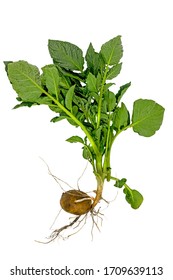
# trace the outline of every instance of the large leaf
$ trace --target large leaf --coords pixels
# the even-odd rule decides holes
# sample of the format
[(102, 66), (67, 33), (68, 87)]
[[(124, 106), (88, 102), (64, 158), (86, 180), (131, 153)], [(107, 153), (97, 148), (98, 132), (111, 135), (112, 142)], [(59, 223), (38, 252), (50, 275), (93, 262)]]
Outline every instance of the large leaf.
[(42, 68), (44, 75), (46, 86), (48, 90), (48, 91), (51, 95), (55, 95), (58, 99), (59, 88), (60, 78), (57, 68), (53, 65), (48, 65)]
[(77, 70), (82, 71), (83, 69), (84, 60), (82, 50), (77, 46), (71, 43), (63, 41), (57, 40), (49, 40), (48, 45), (49, 51), (51, 56), (54, 60), (57, 63), (62, 67), (66, 69), (73, 70)]
[(32, 102), (37, 101), (37, 100), (41, 95), (43, 91), (43, 90), (41, 86), (41, 82), (39, 70), (36, 66), (32, 65), (25, 61), (19, 61), (17, 62), (9, 63), (8, 66), (8, 75), (10, 82), (11, 82), (14, 89), (17, 93), (20, 98), (24, 101), (28, 101)]
[(163, 121), (164, 109), (163, 107), (152, 100), (143, 99), (139, 99), (134, 102), (132, 120), (132, 126), (135, 133), (136, 131), (139, 135), (148, 137), (154, 135), (155, 133), (160, 127)]
[(103, 57), (106, 64), (110, 65), (114, 65), (119, 63), (120, 59), (121, 59), (123, 54), (123, 50), (121, 42), (121, 36), (118, 36), (110, 40), (104, 44), (102, 45), (101, 49), (101, 53)]

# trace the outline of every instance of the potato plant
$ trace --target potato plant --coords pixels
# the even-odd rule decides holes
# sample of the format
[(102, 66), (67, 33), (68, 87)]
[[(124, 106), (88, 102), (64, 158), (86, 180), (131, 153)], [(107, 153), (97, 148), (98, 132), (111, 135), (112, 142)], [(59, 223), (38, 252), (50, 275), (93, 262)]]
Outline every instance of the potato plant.
[(128, 186), (125, 178), (116, 178), (112, 176), (111, 161), (111, 155), (112, 147), (117, 137), (125, 130), (130, 129), (142, 136), (149, 137), (155, 134), (162, 124), (164, 112), (164, 108), (153, 100), (145, 99), (139, 99), (134, 101), (132, 113), (128, 111), (127, 107), (122, 101), (124, 95), (130, 86), (130, 82), (121, 86), (117, 92), (112, 91), (112, 87), (115, 83), (113, 81), (120, 73), (122, 66), (121, 60), (123, 52), (121, 36), (117, 36), (103, 44), (99, 52), (96, 52), (92, 44), (90, 43), (85, 55), (79, 47), (69, 42), (57, 40), (48, 40), (48, 46), (49, 52), (52, 59), (52, 64), (44, 66), (41, 70), (41, 74), (37, 67), (23, 60), (15, 62), (9, 61), (5, 62), (6, 71), (13, 88), (17, 94), (17, 100), (19, 103), (14, 108), (19, 108), (24, 106), (29, 107), (40, 105), (44, 105), (54, 112), (56, 116), (50, 121), (55, 123), (64, 120), (68, 121), (69, 125), (79, 127), (83, 132), (83, 137), (76, 135), (66, 139), (71, 143), (79, 143), (82, 147), (82, 155), (91, 165), (97, 182), (94, 199), (87, 194), (78, 190), (69, 191), (63, 194), (60, 201), (61, 207), (68, 212), (77, 215), (76, 219), (82, 215), (93, 212), (101, 199), (105, 180), (108, 181), (113, 181), (113, 185), (118, 188), (122, 188), (126, 199), (133, 209), (139, 208), (143, 200), (143, 196), (135, 189), (133, 189)]

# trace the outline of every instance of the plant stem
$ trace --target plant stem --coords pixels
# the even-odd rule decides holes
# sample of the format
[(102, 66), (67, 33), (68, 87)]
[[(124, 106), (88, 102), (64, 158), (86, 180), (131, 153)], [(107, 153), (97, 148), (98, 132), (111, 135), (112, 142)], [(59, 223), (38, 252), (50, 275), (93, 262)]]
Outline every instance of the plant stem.
[(129, 124), (129, 125), (123, 128), (116, 133), (112, 139), (111, 145), (112, 147), (113, 143), (119, 134), (124, 131), (128, 129), (129, 128), (133, 127), (133, 124)]
[[(128, 189), (128, 190), (132, 195), (132, 191), (130, 187), (125, 183), (124, 182), (124, 187)], [(111, 176), (111, 178), (112, 180), (119, 181), (119, 179), (115, 177)]]
[(104, 184), (104, 180), (99, 174), (95, 174), (96, 176), (97, 182), (97, 186), (96, 195), (94, 199), (94, 201), (92, 205), (92, 209), (94, 209), (94, 208), (98, 203), (102, 197), (103, 188)]
[(132, 127), (132, 124), (129, 125), (125, 127), (121, 130), (119, 130), (113, 137), (113, 132), (111, 130), (110, 123), (108, 126), (108, 130), (106, 146), (105, 156), (103, 168), (104, 173), (107, 174), (107, 181), (110, 181), (111, 178), (112, 180), (111, 173), (110, 159), (111, 151), (112, 147), (115, 140), (119, 134), (127, 129)]
[(111, 118), (110, 118), (111, 116), (109, 111), (108, 127), (107, 135), (106, 144), (105, 155), (103, 167), (103, 171), (107, 178), (107, 181), (110, 181), (111, 170), (110, 163), (110, 159), (111, 145), (110, 147), (112, 135), (111, 130), (110, 124)]

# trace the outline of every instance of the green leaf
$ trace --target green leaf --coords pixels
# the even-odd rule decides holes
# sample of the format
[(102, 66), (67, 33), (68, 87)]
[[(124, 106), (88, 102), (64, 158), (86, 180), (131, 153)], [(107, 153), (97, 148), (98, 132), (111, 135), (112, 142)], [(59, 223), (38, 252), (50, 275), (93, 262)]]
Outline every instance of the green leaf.
[(121, 36), (118, 36), (110, 40), (104, 44), (102, 45), (101, 49), (101, 53), (104, 59), (105, 63), (109, 65), (113, 65), (118, 64), (121, 58), (122, 58), (123, 52), (121, 41)]
[(98, 92), (100, 88), (102, 83), (102, 78), (100, 73), (98, 73), (97, 76), (97, 83), (96, 84)]
[(163, 121), (164, 109), (163, 107), (152, 100), (143, 99), (139, 99), (134, 102), (132, 120), (132, 125), (134, 132), (135, 132), (142, 136), (149, 137), (155, 134), (155, 133), (160, 127)]
[(108, 90), (109, 91), (105, 92), (104, 96), (107, 104), (107, 111), (110, 112), (115, 108), (116, 103), (116, 99), (114, 93)]
[(84, 159), (88, 160), (88, 161), (92, 162), (93, 158), (92, 154), (89, 147), (86, 145), (83, 147), (83, 154), (82, 154)]
[(87, 64), (89, 70), (92, 74), (97, 75), (98, 71), (99, 63), (99, 54), (95, 52), (94, 48), (93, 47), (92, 43), (90, 43), (89, 48), (88, 46), (87, 52), (85, 57)]
[(5, 70), (7, 73), (8, 76), (8, 65), (11, 63), (13, 63), (13, 61), (4, 61), (5, 69)]
[(20, 61), (16, 62), (10, 63), (8, 65), (8, 75), (10, 82), (11, 82), (14, 89), (17, 93), (20, 98), (24, 101), (34, 102), (35, 101), (40, 97), (43, 91), (41, 84), (40, 74), (38, 69), (36, 66), (32, 65), (25, 61)]
[(115, 85), (115, 83), (108, 83), (104, 85), (104, 92), (105, 92), (113, 85)]
[(65, 116), (57, 116), (53, 118), (52, 117), (51, 122), (56, 123), (54, 122), (58, 122), (62, 120), (67, 119), (67, 117)]
[(95, 51), (92, 44), (90, 42), (90, 44), (87, 50), (85, 58), (86, 59), (87, 65), (89, 72), (90, 72), (94, 75), (97, 76), (97, 75), (99, 71), (102, 72), (102, 68), (104, 67), (104, 63), (103, 59), (99, 53), (95, 52)]
[(120, 101), (123, 96), (129, 87), (130, 87), (131, 83), (132, 82), (130, 82), (126, 84), (122, 86), (121, 86), (117, 94), (116, 95), (117, 104), (119, 104)]
[(71, 143), (80, 143), (84, 144), (84, 142), (82, 138), (78, 136), (73, 136), (65, 140)]
[(100, 139), (102, 128), (102, 126), (100, 126), (100, 127), (92, 131), (92, 135), (94, 139), (98, 146), (100, 145)]
[(117, 129), (118, 131), (127, 126), (129, 123), (130, 122), (129, 113), (124, 103), (121, 103), (121, 107), (118, 107), (115, 112), (113, 118), (113, 127)]
[(53, 65), (48, 65), (42, 68), (44, 74), (46, 86), (48, 90), (48, 91), (51, 95), (55, 95), (57, 98), (58, 100), (59, 88), (60, 78), (57, 68)]
[(32, 102), (23, 102), (19, 104), (17, 104), (17, 105), (13, 107), (13, 109), (17, 109), (23, 107), (29, 107), (29, 108), (34, 105), (36, 104)]
[(49, 105), (50, 110), (54, 111), (52, 112), (61, 113), (62, 112), (62, 108), (61, 110), (57, 105)]
[(37, 99), (37, 104), (50, 105), (52, 104), (52, 100), (48, 97), (47, 96), (43, 96), (43, 98), (41, 95), (41, 97)]
[(73, 87), (72, 85), (68, 91), (67, 91), (65, 99), (65, 104), (67, 108), (67, 109), (72, 110), (72, 102), (74, 93), (75, 85), (73, 85)]
[(67, 121), (72, 125), (76, 127), (80, 126), (77, 124), (76, 123), (74, 120), (69, 117), (66, 117)]
[(72, 108), (72, 112), (74, 116), (76, 116), (78, 112), (78, 106), (74, 105)]
[(90, 92), (96, 92), (97, 94), (97, 78), (91, 73), (89, 73), (87, 77), (86, 82), (88, 89)]
[(116, 181), (117, 182), (113, 185), (118, 188), (122, 188), (126, 182), (128, 180), (124, 178), (121, 179)]
[(70, 81), (69, 77), (65, 76), (63, 76), (65, 75), (61, 73), (60, 78), (60, 86), (64, 89), (69, 89), (71, 85), (71, 81)]
[(121, 63), (114, 65), (108, 72), (107, 76), (107, 80), (110, 80), (116, 77), (117, 77), (120, 72), (122, 67), (122, 63)]
[(90, 92), (90, 95), (98, 104), (99, 100), (99, 95), (98, 94), (94, 92)]
[(49, 50), (50, 54), (53, 59), (57, 63), (62, 67), (66, 69), (73, 70), (77, 70), (82, 71), (83, 69), (84, 60), (82, 50), (77, 46), (71, 43), (63, 41), (57, 40), (49, 40), (48, 45)]
[(130, 189), (129, 187), (125, 187), (123, 191), (124, 192), (126, 196), (125, 195), (126, 200), (131, 206), (134, 209), (138, 209), (141, 205), (143, 201), (143, 197), (141, 193), (134, 189)]

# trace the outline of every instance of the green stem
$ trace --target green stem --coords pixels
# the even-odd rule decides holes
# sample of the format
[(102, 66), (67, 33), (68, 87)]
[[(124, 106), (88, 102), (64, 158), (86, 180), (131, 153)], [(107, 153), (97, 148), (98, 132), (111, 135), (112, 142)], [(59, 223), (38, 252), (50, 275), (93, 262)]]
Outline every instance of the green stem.
[(94, 209), (94, 208), (98, 203), (102, 197), (103, 188), (104, 184), (104, 179), (99, 174), (95, 174), (96, 176), (97, 182), (97, 186), (96, 195), (94, 199), (94, 201), (92, 205), (92, 209)]
[(103, 167), (103, 171), (107, 178), (107, 181), (110, 181), (111, 170), (110, 163), (110, 156), (111, 148), (110, 143), (111, 145), (111, 136), (110, 132), (111, 134), (110, 119), (110, 112), (109, 114), (108, 125), (108, 129), (106, 143), (105, 155)]
[[(111, 152), (112, 147), (115, 140), (120, 133), (130, 127), (132, 126), (127, 126), (127, 127), (119, 131), (113, 136), (113, 130), (112, 133), (111, 132), (111, 128), (109, 123), (108, 130), (107, 141), (106, 146), (105, 157), (104, 161), (104, 165), (103, 169), (105, 174), (107, 174), (107, 181), (110, 181), (111, 177), (111, 168), (110, 164)], [(111, 135), (109, 134), (111, 133)]]
[[(128, 189), (128, 190), (132, 195), (133, 197), (133, 194), (131, 188), (125, 183), (124, 182), (124, 187)], [(121, 180), (115, 177), (111, 176), (111, 179), (117, 181)]]
[(121, 130), (119, 130), (113, 137), (113, 131), (111, 136), (110, 133), (111, 133), (110, 120), (108, 123), (108, 131), (107, 136), (106, 147), (104, 163), (103, 167), (104, 175), (105, 173), (107, 177), (107, 181), (111, 181), (109, 180), (112, 179), (111, 174), (111, 170), (110, 161), (111, 151), (113, 144), (115, 140), (119, 134), (127, 129), (132, 127), (132, 124), (129, 125), (125, 127)]
[(128, 129), (129, 128), (133, 127), (133, 124), (129, 124), (129, 125), (123, 128), (116, 133), (112, 139), (111, 145), (112, 147), (113, 143), (119, 134), (124, 131)]
[(118, 181), (121, 180), (116, 177), (111, 176), (111, 179), (115, 181)]
[(101, 154), (97, 156), (96, 157), (96, 169), (98, 174), (102, 177), (103, 175), (102, 160), (102, 155)]

